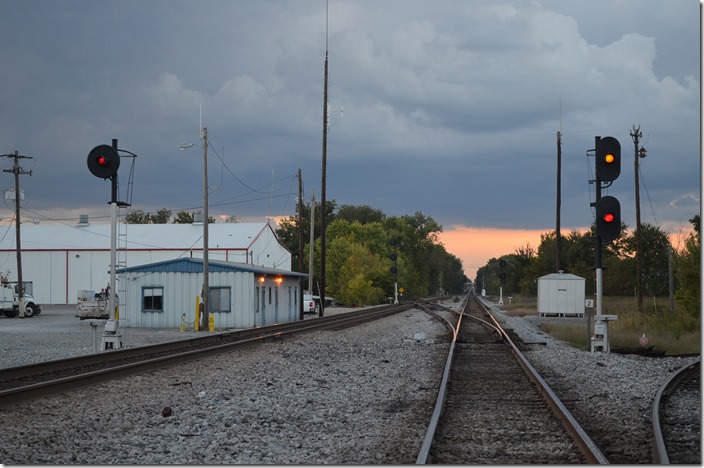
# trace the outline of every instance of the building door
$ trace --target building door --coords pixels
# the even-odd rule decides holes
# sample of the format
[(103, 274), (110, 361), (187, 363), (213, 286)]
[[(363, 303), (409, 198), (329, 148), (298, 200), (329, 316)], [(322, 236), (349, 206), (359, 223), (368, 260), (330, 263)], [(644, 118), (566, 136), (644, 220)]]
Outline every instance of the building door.
[(259, 325), (264, 326), (266, 325), (266, 288), (264, 287), (262, 288), (261, 289), (261, 302), (260, 317), (260, 321)]

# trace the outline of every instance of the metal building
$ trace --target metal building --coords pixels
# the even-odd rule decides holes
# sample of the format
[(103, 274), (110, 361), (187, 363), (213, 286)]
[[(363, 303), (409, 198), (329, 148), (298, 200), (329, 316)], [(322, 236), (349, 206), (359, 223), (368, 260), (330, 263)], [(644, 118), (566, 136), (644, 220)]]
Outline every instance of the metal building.
[[(306, 274), (239, 263), (210, 260), (208, 264), (209, 274), (209, 308), (214, 317), (214, 324), (217, 329), (234, 328), (248, 328), (295, 321), (299, 319), (299, 294), (302, 279)], [(181, 258), (118, 270), (118, 274), (126, 284), (124, 306), (119, 312), (120, 327), (166, 328), (192, 327), (195, 320), (196, 305), (203, 283), (203, 259)]]
[(572, 316), (583, 317), (585, 308), (585, 279), (581, 277), (560, 271), (559, 273), (554, 273), (538, 278), (538, 308), (539, 316), (548, 316), (552, 315), (561, 316)]
[[(58, 224), (22, 224), (21, 231), (22, 268), (23, 281), (32, 281), (34, 298), (41, 304), (75, 304), (79, 291), (88, 290), (100, 291), (109, 284), (110, 250), (110, 224), (89, 224), (84, 217), (78, 225)], [(203, 223), (188, 224), (120, 224), (118, 228), (117, 250), (117, 267), (123, 268), (179, 258), (202, 258), (203, 248)], [(238, 262), (244, 264), (281, 270), (291, 270), (291, 254), (277, 239), (273, 222), (255, 223), (221, 223), (209, 224), (208, 256), (211, 261)], [(0, 240), (0, 272), (12, 281), (17, 281), (15, 230), (9, 228)], [(116, 289), (119, 294), (124, 285), (119, 282)]]

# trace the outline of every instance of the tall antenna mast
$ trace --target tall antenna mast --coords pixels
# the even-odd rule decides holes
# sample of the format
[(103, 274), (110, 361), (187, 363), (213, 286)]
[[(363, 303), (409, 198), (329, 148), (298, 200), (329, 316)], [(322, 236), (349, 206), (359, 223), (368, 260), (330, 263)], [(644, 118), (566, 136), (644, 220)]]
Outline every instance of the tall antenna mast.
[(327, 148), (328, 94), (328, 0), (326, 0), (326, 38), (325, 42), (326, 48), (325, 52), (324, 73), (324, 91), (323, 114), (323, 129), (322, 152), (321, 210), (321, 232), (320, 236), (321, 244), (321, 268), (319, 292), (320, 302), (319, 317), (324, 316), (325, 298), (325, 278), (326, 246), (325, 242), (326, 220), (326, 170)]
[(560, 97), (559, 105), (560, 125), (560, 129), (557, 133), (557, 180), (556, 185), (557, 189), (556, 204), (556, 231), (555, 229), (556, 237), (556, 272), (559, 273), (561, 269), (561, 232), (560, 227), (561, 221), (560, 217), (561, 207), (561, 144), (562, 122), (562, 114), (561, 99)]

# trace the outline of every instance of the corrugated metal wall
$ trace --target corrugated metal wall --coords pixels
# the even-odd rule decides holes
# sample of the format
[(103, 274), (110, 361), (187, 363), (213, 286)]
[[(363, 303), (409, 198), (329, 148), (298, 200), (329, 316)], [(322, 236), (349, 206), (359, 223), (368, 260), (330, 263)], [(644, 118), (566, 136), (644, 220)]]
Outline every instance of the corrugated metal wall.
[[(23, 281), (32, 281), (35, 300), (41, 304), (76, 304), (78, 290), (91, 290), (98, 291), (107, 286), (109, 279), (110, 252), (105, 250), (56, 250), (42, 251), (22, 251)], [(127, 266), (136, 266), (184, 257), (202, 258), (202, 251), (149, 250), (127, 251), (126, 258)], [(259, 259), (284, 259), (283, 264), (279, 264), (277, 268), (290, 271), (290, 253), (272, 237), (268, 242), (264, 241), (258, 248), (260, 252)], [(240, 249), (211, 249), (208, 256), (212, 260), (246, 263), (247, 252)], [(14, 251), (2, 251), (0, 255), (0, 271), (4, 274), (9, 271), (10, 281), (16, 281), (16, 255)], [(271, 267), (274, 261), (253, 262), (256, 265)]]
[[(124, 327), (167, 328), (180, 328), (185, 318), (188, 329), (192, 329), (195, 318), (196, 299), (200, 293), (202, 285), (202, 273), (147, 273), (131, 272), (126, 274), (127, 291), (126, 308), (120, 311), (120, 325)], [(282, 278), (280, 283), (276, 282), (274, 277), (266, 278), (264, 283), (259, 282), (252, 272), (221, 272), (210, 273), (209, 287), (230, 287), (231, 311), (214, 313), (216, 329), (245, 328), (294, 321), (298, 319), (298, 280), (294, 278)], [(163, 288), (163, 312), (142, 312), (142, 288), (159, 287)], [(265, 306), (257, 308), (255, 293), (264, 294)]]

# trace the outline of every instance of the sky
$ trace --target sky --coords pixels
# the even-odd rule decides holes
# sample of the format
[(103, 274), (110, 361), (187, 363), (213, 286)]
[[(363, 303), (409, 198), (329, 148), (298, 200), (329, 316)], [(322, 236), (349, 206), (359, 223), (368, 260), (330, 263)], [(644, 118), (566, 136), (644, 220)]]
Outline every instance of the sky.
[[(203, 205), (203, 154), (200, 127), (208, 127), (209, 214), (219, 220), (234, 216), (246, 222), (294, 215), (298, 193), (297, 170), (301, 170), (304, 200), (321, 199), (324, 69), (327, 49), (329, 117), (327, 138), (326, 197), (340, 205), (369, 205), (392, 217), (423, 213), (444, 226), (441, 239), (449, 252), (459, 257), (469, 278), (489, 260), (526, 245), (539, 246), (540, 234), (556, 229), (557, 133), (561, 134), (561, 231), (586, 230), (594, 220), (594, 136), (613, 136), (620, 141), (623, 155), (621, 176), (602, 192), (620, 199), (623, 222), (635, 227), (635, 148), (630, 132), (639, 127), (648, 156), (639, 160), (641, 220), (674, 234), (690, 227), (688, 220), (701, 211), (701, 73), (700, 2), (693, 0), (297, 0), (1, 0), (0, 11), (0, 154), (29, 156), (21, 159), (22, 221), (77, 223), (80, 214), (88, 214), (92, 222), (109, 222), (110, 182), (91, 175), (86, 164), (91, 148), (117, 140), (120, 151), (119, 199), (140, 210), (199, 211)], [(0, 158), (2, 190), (14, 188), (11, 157)], [(13, 204), (4, 197), (2, 224), (12, 223)]]

